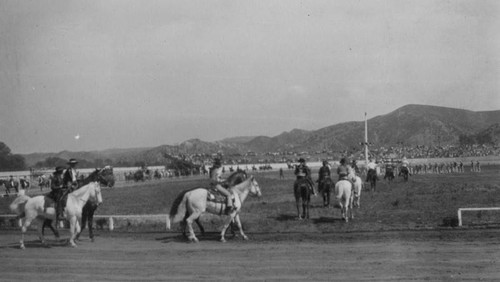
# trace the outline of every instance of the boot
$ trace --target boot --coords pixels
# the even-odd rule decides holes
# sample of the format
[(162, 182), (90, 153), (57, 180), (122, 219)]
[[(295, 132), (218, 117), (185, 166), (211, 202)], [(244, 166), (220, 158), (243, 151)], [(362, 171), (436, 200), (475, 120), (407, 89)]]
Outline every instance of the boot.
[(230, 214), (233, 210), (233, 208), (232, 204), (231, 199), (228, 199), (225, 211), (226, 214)]

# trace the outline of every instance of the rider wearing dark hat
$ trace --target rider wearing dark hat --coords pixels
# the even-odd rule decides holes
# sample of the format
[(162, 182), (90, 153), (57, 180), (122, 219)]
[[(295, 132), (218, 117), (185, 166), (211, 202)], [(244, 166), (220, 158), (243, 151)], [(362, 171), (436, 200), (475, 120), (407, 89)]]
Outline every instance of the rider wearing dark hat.
[(221, 185), (224, 183), (224, 179), (222, 177), (222, 167), (221, 160), (217, 157), (214, 161), (213, 165), (210, 171), (211, 186), (217, 190), (221, 193), (226, 197), (226, 208), (225, 213), (228, 214), (232, 212), (233, 208), (231, 193), (225, 188)]
[(78, 179), (78, 173), (75, 167), (78, 163), (75, 158), (71, 158), (67, 163), (69, 167), (65, 170), (62, 180), (62, 194), (59, 200), (57, 207), (58, 207), (57, 211), (58, 217), (62, 215), (65, 207), (67, 199), (67, 195), (73, 191), (78, 188), (77, 177)]
[(299, 164), (295, 169), (296, 180), (294, 184), (294, 189), (296, 189), (298, 184), (299, 180), (304, 179), (308, 181), (310, 188), (312, 191), (313, 195), (317, 195), (314, 189), (314, 184), (311, 178), (311, 172), (310, 168), (306, 165), (306, 163), (305, 159), (301, 158), (299, 160)]
[(65, 187), (66, 188), (72, 190), (76, 188), (77, 188), (77, 180), (78, 174), (75, 168), (75, 167), (78, 162), (74, 159), (70, 159), (67, 163), (69, 166), (66, 170), (63, 177), (63, 183)]

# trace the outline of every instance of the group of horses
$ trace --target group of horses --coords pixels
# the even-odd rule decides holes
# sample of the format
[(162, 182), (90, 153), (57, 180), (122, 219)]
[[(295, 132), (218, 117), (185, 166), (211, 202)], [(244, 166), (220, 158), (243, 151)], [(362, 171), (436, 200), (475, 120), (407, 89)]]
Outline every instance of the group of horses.
[[(342, 179), (334, 183), (331, 177), (327, 177), (318, 184), (318, 191), (323, 200), (323, 207), (331, 207), (331, 202), (330, 202), (332, 191), (337, 202), (333, 206), (340, 208), (342, 219), (348, 222), (349, 218), (354, 218), (353, 207), (360, 207), (360, 201), (361, 193), (364, 184), (360, 177), (356, 175), (355, 170), (349, 167), (349, 172), (346, 179)], [(303, 179), (299, 179), (294, 187), (294, 196), (295, 196), (298, 219), (308, 219), (309, 215), (311, 196), (313, 192), (310, 181)]]
[[(248, 177), (245, 171), (237, 170), (228, 177), (226, 181), (234, 203), (232, 211), (226, 212), (226, 200), (218, 201), (213, 200), (211, 195), (215, 193), (212, 189), (204, 187), (198, 187), (181, 192), (173, 202), (167, 220), (167, 228), (170, 229), (172, 223), (180, 223), (184, 228), (184, 233), (190, 241), (198, 242), (193, 227), (193, 223), (197, 223), (202, 233), (204, 229), (199, 220), (201, 214), (206, 212), (221, 216), (223, 215), (223, 225), (220, 235), (220, 241), (225, 242), (225, 235), (229, 226), (236, 225), (242, 237), (248, 239), (242, 228), (239, 214), (247, 196), (262, 196), (258, 181), (252, 176)], [(98, 205), (102, 203), (101, 184), (110, 187), (114, 185), (113, 169), (105, 168), (101, 170), (97, 169), (81, 182), (78, 189), (68, 194), (65, 210), (65, 218), (69, 221), (71, 235), (69, 240), (70, 246), (76, 246), (75, 240), (79, 237), (88, 222), (89, 236), (93, 241), (93, 215)], [(333, 206), (340, 209), (342, 218), (347, 222), (354, 217), (353, 208), (360, 207), (360, 200), (363, 182), (353, 169), (349, 167), (348, 178), (340, 180), (335, 183), (330, 177), (323, 180), (318, 187), (319, 194), (323, 197), (323, 203), (324, 207), (330, 207), (330, 199), (332, 192), (337, 200)], [(53, 201), (45, 195), (29, 197), (20, 192), (19, 195), (10, 206), (10, 209), (18, 215), (21, 232), (21, 248), (25, 248), (24, 243), (24, 237), (27, 229), (33, 220), (40, 219), (42, 223), (39, 228), (40, 240), (44, 243), (44, 228), (49, 227), (56, 237), (60, 236), (55, 228), (51, 225), (56, 218), (56, 212), (54, 204), (46, 208), (46, 201)], [(299, 219), (309, 218), (309, 209), (312, 192), (308, 181), (300, 181), (295, 185), (294, 194)], [(376, 176), (371, 182), (375, 190)], [(302, 213), (299, 207), (302, 203)]]
[[(111, 188), (114, 184), (114, 180), (113, 171), (111, 167), (106, 167), (102, 169), (97, 169), (86, 178), (78, 182), (78, 188), (68, 194), (64, 210), (64, 217), (70, 224), (70, 234), (69, 245), (76, 247), (75, 241), (80, 235), (88, 222), (89, 234), (90, 239), (93, 240), (93, 219), (94, 213), (98, 206), (102, 203), (101, 184)], [(34, 220), (39, 220), (41, 224), (38, 225), (40, 242), (44, 243), (44, 228), (49, 227), (58, 239), (59, 233), (52, 225), (56, 218), (56, 210), (54, 201), (47, 195), (40, 195), (32, 197), (27, 196), (24, 192), (26, 190), (21, 190), (18, 195), (8, 208), (17, 215), (19, 225), (21, 229), (21, 236), (20, 245), (21, 249), (25, 249), (24, 240), (25, 234), (28, 228)]]

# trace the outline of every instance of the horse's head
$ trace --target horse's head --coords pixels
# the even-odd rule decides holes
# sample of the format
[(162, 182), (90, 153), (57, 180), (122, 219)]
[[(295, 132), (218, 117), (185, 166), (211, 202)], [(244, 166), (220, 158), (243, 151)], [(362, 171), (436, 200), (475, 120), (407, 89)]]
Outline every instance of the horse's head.
[(98, 182), (92, 182), (94, 183), (90, 183), (91, 187), (89, 187), (89, 198), (88, 200), (93, 202), (99, 205), (103, 202), (101, 191), (100, 183)]
[(250, 188), (250, 193), (255, 196), (260, 197), (262, 196), (259, 184), (258, 183), (255, 179), (254, 176), (251, 176), (249, 180), (250, 180), (251, 183)]
[(95, 181), (99, 182), (99, 183), (108, 187), (113, 187), (115, 183), (115, 180), (113, 172), (113, 168), (110, 166), (106, 166), (102, 169), (97, 169), (89, 175), (84, 183), (87, 182), (87, 183)]

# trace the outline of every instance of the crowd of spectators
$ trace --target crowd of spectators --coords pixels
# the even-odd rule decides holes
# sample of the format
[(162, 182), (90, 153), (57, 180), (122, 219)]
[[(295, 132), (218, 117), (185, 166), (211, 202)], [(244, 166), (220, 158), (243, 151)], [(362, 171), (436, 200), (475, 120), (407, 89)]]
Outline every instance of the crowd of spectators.
[(421, 145), (419, 146), (405, 146), (387, 147), (389, 148), (382, 147), (378, 149), (370, 149), (371, 152), (381, 158), (387, 158), (405, 156), (408, 158), (447, 158), (470, 157), (496, 156), (500, 156), (500, 147), (489, 145), (456, 145), (434, 146), (429, 146)]

